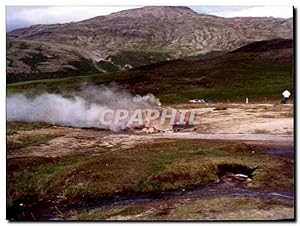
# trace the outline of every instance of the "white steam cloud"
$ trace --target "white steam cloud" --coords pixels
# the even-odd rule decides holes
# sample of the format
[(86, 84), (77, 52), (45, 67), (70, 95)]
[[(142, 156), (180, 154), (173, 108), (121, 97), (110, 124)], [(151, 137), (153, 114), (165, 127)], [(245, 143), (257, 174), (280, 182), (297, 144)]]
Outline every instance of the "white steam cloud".
[(65, 97), (61, 95), (48, 93), (42, 94), (34, 98), (30, 98), (22, 94), (15, 94), (7, 97), (7, 121), (34, 122), (44, 122), (59, 125), (78, 127), (90, 127), (107, 128), (116, 131), (122, 129), (122, 125), (117, 125), (113, 124), (109, 125), (104, 125), (100, 124), (99, 117), (103, 110), (120, 108), (124, 109), (133, 110), (139, 108), (143, 108), (156, 107), (160, 105), (160, 101), (154, 95), (150, 94), (143, 96), (138, 95), (134, 96), (127, 92), (121, 91), (115, 86), (103, 86), (99, 88), (90, 86), (85, 88), (71, 96)]

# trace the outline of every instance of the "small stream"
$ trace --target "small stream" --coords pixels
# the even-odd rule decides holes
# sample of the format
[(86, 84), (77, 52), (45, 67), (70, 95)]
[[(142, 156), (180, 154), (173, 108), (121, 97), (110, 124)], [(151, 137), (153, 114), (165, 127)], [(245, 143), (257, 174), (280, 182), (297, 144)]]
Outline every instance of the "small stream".
[(265, 153), (279, 157), (281, 157), (292, 160), (294, 159), (294, 147), (292, 146), (283, 146), (279, 147), (269, 147), (268, 149)]
[(279, 198), (284, 199), (288, 202), (294, 202), (294, 192), (261, 191), (250, 189), (234, 183), (220, 183), (217, 184), (201, 188), (194, 189), (161, 193), (160, 194), (138, 195), (134, 197), (123, 197), (106, 200), (87, 206), (83, 209), (89, 210), (98, 207), (106, 207), (106, 208), (131, 204), (150, 203), (156, 201), (163, 201), (180, 199), (199, 198), (204, 198), (222, 196), (241, 197), (267, 197), (271, 198), (275, 197)]

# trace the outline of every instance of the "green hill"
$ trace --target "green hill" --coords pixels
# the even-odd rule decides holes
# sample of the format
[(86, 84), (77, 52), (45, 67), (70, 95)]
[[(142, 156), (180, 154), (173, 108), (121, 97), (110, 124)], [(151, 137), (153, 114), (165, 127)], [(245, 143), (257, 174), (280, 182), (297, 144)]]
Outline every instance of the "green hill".
[(120, 87), (128, 90), (133, 93), (140, 94), (152, 93), (160, 98), (162, 102), (169, 103), (182, 103), (194, 98), (209, 99), (215, 101), (227, 100), (234, 101), (242, 101), (247, 97), (258, 100), (262, 100), (266, 98), (280, 98), (283, 89), (288, 89), (292, 90), (293, 86), (292, 63), (293, 55), (292, 40), (281, 39), (252, 43), (239, 49), (211, 59), (204, 59), (194, 60), (184, 59), (163, 62), (136, 68), (125, 71), (106, 74), (100, 74), (70, 78), (46, 80), (8, 84), (8, 94), (19, 92), (26, 92), (30, 95), (35, 95), (45, 91), (59, 93), (67, 95), (71, 92), (78, 90), (85, 84), (99, 85), (113, 82), (117, 83)]

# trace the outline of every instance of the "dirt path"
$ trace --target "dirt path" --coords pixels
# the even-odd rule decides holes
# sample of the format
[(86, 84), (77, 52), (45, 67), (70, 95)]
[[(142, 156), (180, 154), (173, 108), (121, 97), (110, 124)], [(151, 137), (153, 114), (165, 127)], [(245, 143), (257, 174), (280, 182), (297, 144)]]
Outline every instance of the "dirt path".
[[(146, 144), (156, 142), (162, 142), (171, 139), (192, 139), (216, 141), (220, 140), (237, 141), (241, 141), (247, 143), (258, 144), (271, 143), (274, 145), (293, 145), (293, 135), (254, 134), (203, 134), (195, 132), (177, 132), (149, 134), (116, 133), (108, 131), (100, 131), (76, 129), (73, 130), (69, 128), (67, 130), (58, 128), (56, 132), (54, 129), (49, 129), (48, 134), (62, 134), (62, 130), (67, 133), (51, 140), (44, 144), (28, 146), (26, 147), (14, 150), (9, 150), (7, 157), (10, 158), (31, 156), (50, 157), (54, 157), (66, 155), (73, 153), (80, 153), (78, 152), (93, 154), (94, 152), (98, 152), (102, 150), (113, 151), (119, 151), (123, 149), (131, 148), (139, 144)], [(9, 140), (14, 140), (18, 138), (39, 134), (38, 131), (33, 132), (25, 131), (12, 136)], [(42, 129), (40, 134), (44, 134), (46, 129)]]

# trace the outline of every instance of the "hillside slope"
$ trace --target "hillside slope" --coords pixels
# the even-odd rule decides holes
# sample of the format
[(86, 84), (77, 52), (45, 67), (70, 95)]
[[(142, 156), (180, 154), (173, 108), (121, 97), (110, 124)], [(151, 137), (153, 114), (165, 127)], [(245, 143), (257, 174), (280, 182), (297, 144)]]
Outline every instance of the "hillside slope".
[(43, 25), (36, 25), (26, 28), (18, 29), (7, 33), (7, 68), (8, 82), (12, 82), (36, 79), (65, 77), (84, 74), (113, 72), (171, 59), (208, 54), (212, 52), (227, 52), (249, 43), (256, 41), (278, 38), (292, 38), (292, 19), (285, 19), (266, 17), (225, 18), (197, 13), (187, 7), (171, 6), (149, 7), (127, 10), (105, 16), (101, 16), (74, 23)]
[[(214, 101), (223, 100), (233, 100), (244, 101), (246, 97), (253, 99), (280, 98), (283, 89), (293, 89), (292, 63), (293, 57), (292, 40), (280, 39), (258, 42), (240, 48), (234, 51), (212, 59), (198, 60), (179, 60), (167, 61), (140, 67), (126, 71), (107, 74), (101, 74), (67, 79), (49, 80), (45, 80), (12, 84), (8, 86), (8, 93), (23, 92), (28, 92), (28, 95), (35, 95), (45, 91), (66, 94), (79, 90), (84, 85), (96, 85), (108, 84), (115, 81), (121, 88), (126, 89), (133, 93), (140, 94), (152, 93), (161, 99), (162, 102), (169, 103), (179, 103), (186, 102), (190, 99), (197, 98), (209, 99)], [(248, 46), (252, 46), (251, 51)]]

